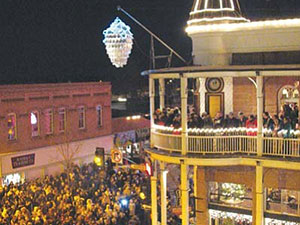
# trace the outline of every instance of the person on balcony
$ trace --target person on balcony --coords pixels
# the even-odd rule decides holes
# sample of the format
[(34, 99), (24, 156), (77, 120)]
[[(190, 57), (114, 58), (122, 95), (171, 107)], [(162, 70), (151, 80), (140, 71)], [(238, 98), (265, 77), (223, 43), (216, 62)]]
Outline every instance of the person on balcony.
[(188, 123), (188, 127), (191, 128), (202, 128), (203, 126), (203, 122), (202, 118), (197, 115), (196, 113), (192, 113), (189, 118)]
[(228, 128), (234, 128), (238, 127), (239, 123), (239, 122), (234, 116), (233, 112), (230, 112), (225, 120), (225, 127)]
[(272, 136), (274, 137), (278, 137), (278, 133), (283, 127), (281, 121), (280, 121), (278, 116), (276, 115), (274, 115), (273, 120), (274, 124), (273, 125), (273, 129)]
[(250, 130), (247, 131), (247, 135), (250, 136), (256, 136), (257, 134), (256, 127), (257, 129), (257, 121), (254, 115), (251, 114), (249, 117), (249, 118), (246, 122), (246, 128)]
[(213, 126), (213, 122), (210, 116), (210, 115), (205, 112), (203, 112), (201, 116), (202, 118), (203, 124), (203, 128), (212, 128)]
[(223, 114), (222, 112), (218, 112), (215, 117), (213, 121), (213, 124), (214, 128), (224, 128), (225, 124), (225, 120), (224, 119)]
[(264, 128), (273, 130), (274, 125), (274, 121), (273, 120), (270, 116), (268, 112), (264, 112), (263, 115), (263, 126)]
[(238, 114), (238, 124), (239, 122), (238, 126), (241, 127), (246, 127), (246, 124), (247, 118), (241, 110)]
[(283, 130), (285, 131), (283, 135), (284, 138), (289, 138), (291, 137), (291, 133), (292, 127), (290, 120), (288, 117), (284, 117), (283, 120)]

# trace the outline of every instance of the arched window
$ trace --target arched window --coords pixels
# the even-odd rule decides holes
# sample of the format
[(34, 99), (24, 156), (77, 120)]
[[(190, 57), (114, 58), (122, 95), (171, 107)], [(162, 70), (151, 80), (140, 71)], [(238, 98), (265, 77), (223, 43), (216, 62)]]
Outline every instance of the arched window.
[(293, 103), (299, 106), (299, 99), (300, 101), (299, 91), (297, 87), (290, 85), (286, 85), (281, 88), (278, 93), (278, 110), (280, 111), (282, 106), (287, 103), (291, 104)]

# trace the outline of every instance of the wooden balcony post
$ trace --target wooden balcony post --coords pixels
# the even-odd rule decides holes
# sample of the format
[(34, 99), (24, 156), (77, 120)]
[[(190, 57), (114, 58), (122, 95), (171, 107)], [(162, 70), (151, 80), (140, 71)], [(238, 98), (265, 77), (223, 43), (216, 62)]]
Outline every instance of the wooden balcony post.
[(187, 155), (188, 145), (187, 122), (187, 99), (188, 95), (187, 88), (187, 78), (182, 74), (181, 73), (180, 81), (181, 99), (181, 124), (182, 132), (181, 130), (182, 136), (182, 155)]
[(151, 128), (150, 143), (150, 147), (153, 148), (154, 146), (153, 137), (152, 133), (154, 132), (154, 119), (153, 115), (155, 110), (155, 80), (153, 78), (149, 78), (149, 90), (150, 106), (150, 116)]
[(161, 225), (167, 225), (167, 175), (168, 171), (166, 169), (165, 171), (165, 166), (164, 162), (161, 162), (160, 165), (160, 179), (161, 197)]
[(256, 166), (256, 171), (255, 188), (255, 192), (253, 208), (253, 214), (252, 214), (254, 221), (253, 225), (264, 225), (264, 200), (263, 181), (263, 167), (258, 163)]
[(165, 79), (163, 78), (159, 78), (159, 90), (160, 104), (160, 108), (162, 111), (165, 107)]
[(189, 192), (188, 173), (188, 166), (182, 159), (181, 163), (180, 168), (181, 166), (181, 190), (182, 208), (182, 225), (189, 225)]
[(263, 125), (263, 103), (263, 78), (260, 74), (259, 72), (256, 73), (257, 93), (257, 154), (258, 156), (262, 156), (263, 150), (263, 135), (262, 131)]
[(151, 215), (152, 225), (157, 225), (158, 220), (157, 205), (157, 170), (156, 166), (157, 162), (156, 160), (153, 161), (154, 169), (154, 173), (152, 177), (151, 175)]

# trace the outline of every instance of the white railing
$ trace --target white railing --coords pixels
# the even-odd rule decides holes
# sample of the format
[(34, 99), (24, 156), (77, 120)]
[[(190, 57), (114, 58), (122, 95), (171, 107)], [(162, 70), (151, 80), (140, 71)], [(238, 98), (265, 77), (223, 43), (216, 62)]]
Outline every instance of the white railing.
[(265, 155), (274, 156), (281, 156), (286, 157), (284, 156), (295, 157), (300, 157), (300, 139), (294, 139), (274, 138), (264, 138), (263, 154)]
[(164, 134), (156, 132), (153, 132), (151, 133), (154, 145), (157, 148), (162, 149), (170, 151), (176, 151), (180, 152), (181, 151), (182, 143), (181, 135)]
[[(257, 140), (256, 136), (194, 136), (188, 135), (188, 146), (187, 151), (188, 153), (209, 154), (232, 154), (236, 153), (249, 154), (257, 154)], [(263, 156), (278, 156), (283, 157), (287, 156), (292, 157), (300, 157), (300, 138), (290, 139), (279, 138), (263, 137)], [(155, 147), (160, 149), (165, 150), (172, 152), (181, 152), (181, 135), (170, 134), (162, 133), (156, 131), (151, 134), (153, 141)]]
[(256, 154), (257, 150), (256, 149), (256, 138), (251, 136), (210, 136), (212, 137), (206, 136), (188, 136), (188, 152), (191, 153), (214, 154), (238, 153)]

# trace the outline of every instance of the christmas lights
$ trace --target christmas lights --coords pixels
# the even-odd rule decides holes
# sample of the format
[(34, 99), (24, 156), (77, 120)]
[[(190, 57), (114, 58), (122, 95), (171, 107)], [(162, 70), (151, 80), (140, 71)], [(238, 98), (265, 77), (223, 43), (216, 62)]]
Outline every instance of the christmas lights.
[[(189, 35), (190, 34), (201, 32), (226, 32), (244, 30), (255, 30), (275, 28), (297, 27), (299, 27), (300, 25), (300, 21), (300, 18), (290, 19), (275, 20), (263, 21), (251, 22), (243, 23), (220, 24), (196, 25), (192, 24), (200, 21), (192, 20), (188, 21), (188, 28), (187, 26), (186, 31)], [(218, 19), (220, 18), (215, 18)]]
[(133, 43), (133, 35), (130, 30), (130, 27), (128, 26), (117, 17), (114, 21), (110, 26), (110, 27), (103, 31), (104, 38), (103, 43), (104, 43), (106, 47), (106, 51), (110, 59), (112, 64), (117, 67), (117, 68), (122, 67), (127, 64), (127, 61), (131, 52), (132, 47)]
[(224, 219), (228, 218), (233, 220), (237, 222), (243, 222), (252, 223), (252, 216), (248, 215), (239, 214), (235, 213), (222, 211), (209, 209), (209, 214), (212, 219)]

